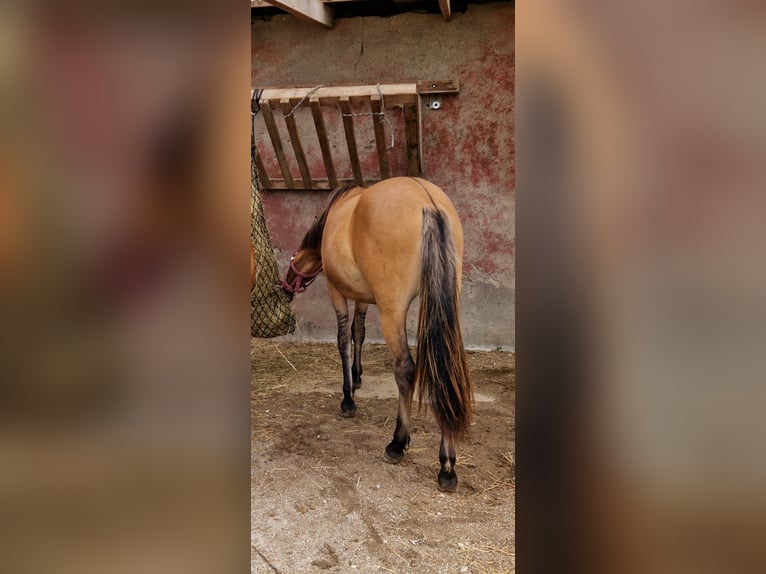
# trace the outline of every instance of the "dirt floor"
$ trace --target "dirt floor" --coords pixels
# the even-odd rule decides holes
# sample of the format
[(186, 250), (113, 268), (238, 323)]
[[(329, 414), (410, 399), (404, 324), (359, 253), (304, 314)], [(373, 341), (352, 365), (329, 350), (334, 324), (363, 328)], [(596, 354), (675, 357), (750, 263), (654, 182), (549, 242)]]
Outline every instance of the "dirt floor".
[(349, 420), (340, 417), (341, 386), (340, 361), (335, 345), (280, 343), (254, 339), (252, 345), (251, 572), (256, 573), (340, 572), (451, 573), (505, 573), (514, 571), (514, 416), (515, 367), (513, 355), (499, 352), (469, 352), (469, 358), (477, 399), (471, 437), (457, 447), (457, 468), (460, 484), (455, 494), (437, 492), (439, 431), (429, 412), (415, 413), (410, 450), (398, 466), (385, 463), (382, 454), (391, 437), (396, 420), (397, 392), (386, 346), (365, 344), (363, 386), (356, 392), (357, 416)]

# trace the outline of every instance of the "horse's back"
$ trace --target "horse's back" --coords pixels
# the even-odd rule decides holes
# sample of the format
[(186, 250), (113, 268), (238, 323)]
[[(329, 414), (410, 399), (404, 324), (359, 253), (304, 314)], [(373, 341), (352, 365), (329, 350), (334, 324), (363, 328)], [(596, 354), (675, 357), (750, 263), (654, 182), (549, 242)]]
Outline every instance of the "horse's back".
[[(348, 298), (369, 303), (375, 303), (382, 307), (389, 306), (408, 307), (417, 292), (419, 276), (423, 222), (423, 210), (439, 208), (448, 216), (457, 254), (461, 257), (463, 245), (462, 228), (453, 204), (440, 188), (425, 180), (408, 177), (397, 177), (381, 181), (368, 188), (355, 188), (339, 199), (328, 214), (322, 244), (322, 257), (325, 273), (330, 284)], [(458, 261), (458, 272), (462, 264)]]
[(399, 304), (408, 306), (418, 291), (424, 209), (434, 209), (434, 205), (446, 213), (449, 220), (458, 255), (462, 253), (462, 229), (453, 204), (441, 189), (427, 181), (408, 177), (398, 177), (382, 181), (362, 191), (354, 211), (351, 228), (352, 246), (356, 263), (379, 304)]

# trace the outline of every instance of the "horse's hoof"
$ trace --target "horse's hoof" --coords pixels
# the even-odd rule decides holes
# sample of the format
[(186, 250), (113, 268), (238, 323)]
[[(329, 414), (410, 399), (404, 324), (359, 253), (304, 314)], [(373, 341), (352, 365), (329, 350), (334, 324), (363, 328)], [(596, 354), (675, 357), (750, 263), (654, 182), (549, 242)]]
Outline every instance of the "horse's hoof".
[(405, 455), (405, 450), (397, 450), (387, 447), (384, 452), (384, 460), (389, 463), (393, 464), (397, 464), (401, 462)]
[(349, 404), (343, 403), (341, 405), (341, 415), (345, 418), (353, 418), (356, 413), (356, 406), (353, 402)]
[(440, 470), (438, 477), (438, 490), (442, 492), (447, 492), (454, 493), (457, 489), (458, 481), (457, 476), (454, 470), (453, 470), (448, 473)]

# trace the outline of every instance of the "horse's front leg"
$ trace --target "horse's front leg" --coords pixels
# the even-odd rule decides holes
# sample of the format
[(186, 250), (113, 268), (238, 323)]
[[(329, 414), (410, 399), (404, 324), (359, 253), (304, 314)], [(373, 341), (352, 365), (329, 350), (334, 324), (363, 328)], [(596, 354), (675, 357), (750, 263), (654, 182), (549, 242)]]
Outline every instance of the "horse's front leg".
[(341, 358), (343, 374), (343, 400), (341, 404), (341, 414), (345, 417), (354, 417), (356, 410), (356, 406), (353, 398), (354, 390), (352, 372), (352, 349), (351, 332), (349, 327), (348, 306), (348, 300), (333, 287), (329, 284), (329, 290), (332, 302), (335, 309), (338, 327), (338, 334), (337, 338), (339, 354)]
[(362, 382), (362, 370), (361, 353), (362, 347), (365, 337), (365, 320), (368, 307), (367, 303), (356, 302), (355, 307), (355, 311), (351, 331), (353, 346), (353, 359), (352, 372), (353, 386), (354, 390), (360, 387)]

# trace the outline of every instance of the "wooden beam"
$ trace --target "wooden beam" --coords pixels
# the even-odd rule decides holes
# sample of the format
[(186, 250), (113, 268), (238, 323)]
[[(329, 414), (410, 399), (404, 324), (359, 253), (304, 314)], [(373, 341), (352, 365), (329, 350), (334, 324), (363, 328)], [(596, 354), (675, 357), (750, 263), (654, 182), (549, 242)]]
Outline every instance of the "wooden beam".
[(354, 131), (352, 112), (349, 97), (341, 97), (339, 102), (340, 106), (349, 155), (355, 182), (358, 185), (362, 185), (363, 180)]
[(334, 17), (334, 9), (330, 6), (320, 0), (269, 0), (269, 3), (301, 19), (311, 22), (320, 24), (327, 28), (332, 28)]
[[(280, 88), (264, 88), (261, 96), (261, 100), (301, 99), (306, 96), (317, 98), (321, 105), (337, 105), (342, 97), (347, 97), (352, 105), (366, 104), (370, 97), (378, 94), (378, 85), (371, 85), (332, 86), (316, 88), (316, 86), (308, 87)], [(418, 96), (417, 83), (403, 83), (401, 84), (380, 84), (380, 91), (387, 106), (402, 105), (416, 103)]]
[[(279, 103), (292, 144), (296, 160), (298, 164), (302, 179), (304, 188), (311, 189), (311, 177), (303, 148), (300, 139), (294, 114), (293, 113), (294, 109), (289, 100), (281, 99)], [(277, 102), (270, 102), (274, 106)]]
[(417, 105), (413, 104), (404, 106), (405, 130), (406, 148), (408, 164), (407, 175), (412, 176), (421, 176), (421, 170), (418, 139), (418, 134), (419, 130)]
[(274, 119), (270, 103), (266, 100), (261, 102), (261, 109), (266, 127), (282, 173), (285, 180), (290, 187), (294, 187), (294, 182), (288, 165), (285, 157), (280, 135)]
[[(251, 8), (276, 8), (270, 1), (264, 0), (251, 0)], [(325, 4), (345, 3), (350, 2), (357, 2), (360, 0), (320, 0)]]
[(417, 123), (418, 129), (417, 134), (418, 164), (419, 173), (423, 175), (424, 156), (423, 137), (423, 124), (422, 111), (424, 106), (422, 98), (418, 98), (416, 105), (417, 117)]
[(417, 93), (422, 95), (425, 94), (442, 94), (459, 93), (459, 80), (424, 80), (417, 82), (416, 87)]
[(323, 115), (318, 98), (312, 97), (310, 100), (311, 109), (322, 155), (329, 182), (332, 188), (339, 187), (332, 156)]
[(271, 182), (256, 146), (255, 155), (255, 159), (256, 169), (258, 173), (261, 184), (266, 188), (271, 187)]
[[(312, 187), (310, 190), (299, 187), (288, 187), (283, 179), (271, 179), (269, 188), (262, 184), (262, 189), (269, 191), (307, 191), (326, 192), (335, 189), (341, 185), (359, 185), (353, 178), (340, 178), (336, 185), (331, 185), (327, 179), (312, 179)], [(368, 187), (381, 180), (378, 179), (365, 179), (361, 186)]]
[[(376, 143), (377, 153), (379, 161), (381, 177), (383, 179), (390, 177), (390, 171), (388, 159), (388, 152), (386, 144), (384, 124), (383, 116), (379, 115), (373, 115), (372, 117)], [(381, 114), (382, 108), (380, 97), (376, 95), (370, 99), (371, 111), (375, 114)]]
[[(318, 100), (321, 105), (333, 105), (338, 103), (340, 97), (348, 97), (352, 105), (365, 104), (369, 98), (379, 95), (377, 84), (369, 85), (337, 85), (317, 88), (317, 86), (280, 88), (264, 87), (261, 99), (300, 99), (308, 95)], [(416, 102), (418, 95), (432, 94), (455, 94), (459, 92), (459, 82), (455, 80), (424, 80), (413, 83), (380, 84), (380, 91), (387, 106), (405, 105)]]
[(450, 21), (452, 17), (451, 6), (451, 0), (439, 0), (439, 4), (443, 17), (444, 21)]

